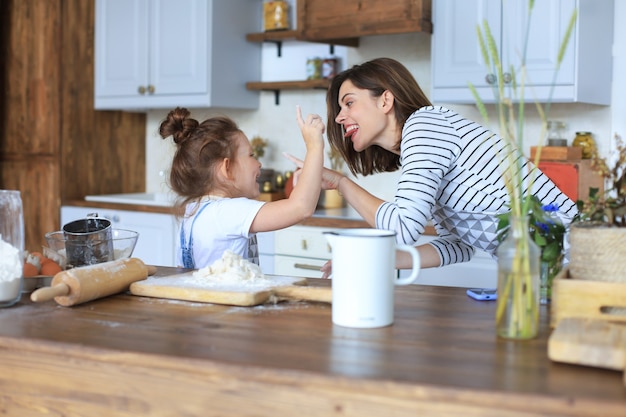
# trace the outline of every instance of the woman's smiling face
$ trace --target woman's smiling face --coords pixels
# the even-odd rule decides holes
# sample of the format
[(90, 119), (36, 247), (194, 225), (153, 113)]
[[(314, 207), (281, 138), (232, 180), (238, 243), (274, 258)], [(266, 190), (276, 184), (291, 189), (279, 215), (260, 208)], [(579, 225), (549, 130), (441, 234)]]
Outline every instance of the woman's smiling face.
[(355, 151), (360, 152), (372, 145), (380, 145), (381, 135), (387, 126), (387, 119), (386, 114), (381, 108), (384, 102), (382, 97), (373, 97), (369, 90), (359, 88), (355, 87), (351, 80), (347, 80), (340, 86), (338, 98), (340, 110), (339, 114), (336, 116), (335, 121), (343, 126), (344, 134), (344, 138), (351, 140)]

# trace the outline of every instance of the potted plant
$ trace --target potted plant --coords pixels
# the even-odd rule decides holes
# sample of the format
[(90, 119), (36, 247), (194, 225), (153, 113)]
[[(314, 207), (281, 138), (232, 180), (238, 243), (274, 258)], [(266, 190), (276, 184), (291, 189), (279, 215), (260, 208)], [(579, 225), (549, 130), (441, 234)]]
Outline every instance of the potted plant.
[(590, 280), (596, 280), (616, 282), (626, 282), (626, 272), (623, 272), (623, 261), (626, 257), (626, 146), (620, 136), (615, 134), (616, 148), (612, 163), (605, 158), (600, 158), (597, 152), (593, 153), (591, 160), (592, 169), (598, 172), (605, 180), (606, 191), (601, 192), (596, 188), (591, 188), (587, 201), (577, 200), (579, 214), (572, 223), (570, 229), (570, 255), (569, 272), (572, 278)]

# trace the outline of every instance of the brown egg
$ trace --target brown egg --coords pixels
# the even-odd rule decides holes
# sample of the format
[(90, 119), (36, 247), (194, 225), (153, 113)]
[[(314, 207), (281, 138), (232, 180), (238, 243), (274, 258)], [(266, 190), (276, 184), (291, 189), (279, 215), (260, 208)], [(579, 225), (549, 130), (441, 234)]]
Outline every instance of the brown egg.
[(41, 267), (41, 274), (44, 275), (49, 276), (53, 276), (62, 271), (62, 268), (55, 262), (47, 258), (44, 258), (48, 261), (44, 261)]
[(23, 272), (23, 276), (26, 277), (31, 277), (35, 276), (39, 274), (39, 272), (36, 266), (30, 263), (26, 262), (24, 263)]

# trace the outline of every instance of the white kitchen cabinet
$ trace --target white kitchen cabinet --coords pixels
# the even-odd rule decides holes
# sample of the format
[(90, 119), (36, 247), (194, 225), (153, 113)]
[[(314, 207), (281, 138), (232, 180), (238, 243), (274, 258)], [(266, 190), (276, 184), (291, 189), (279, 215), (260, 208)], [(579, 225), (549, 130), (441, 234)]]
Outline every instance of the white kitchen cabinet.
[(259, 92), (246, 90), (245, 81), (260, 78), (261, 64), (261, 46), (246, 41), (245, 34), (259, 28), (262, 22), (258, 0), (96, 0), (95, 31), (95, 109), (143, 109), (185, 107), (214, 107), (256, 109), (259, 103)]
[(331, 249), (323, 232), (338, 229), (297, 225), (274, 232), (275, 236), (274, 247), (274, 273), (278, 275), (282, 275), (302, 277), (321, 278), (322, 274), (320, 269), (327, 261), (331, 259)]
[(275, 268), (274, 266), (275, 262), (274, 245), (275, 247), (275, 232), (258, 232), (257, 235), (257, 241), (259, 252), (259, 265), (261, 269), (264, 274), (274, 274)]
[[(526, 56), (527, 77), (525, 91), (525, 101), (580, 102), (609, 105), (611, 98), (613, 26), (613, 0), (551, 0), (547, 1), (535, 1), (532, 13)], [(519, 69), (526, 39), (526, 33), (528, 0), (435, 0), (433, 4), (433, 35), (431, 39), (432, 67), (432, 86), (431, 101), (435, 103), (475, 103), (468, 85), (473, 83), (485, 103), (494, 102), (493, 85), (496, 81), (486, 68), (480, 48), (476, 27), (487, 21), (501, 56), (505, 77), (512, 65), (516, 70), (518, 84), (521, 80)], [(566, 32), (571, 15), (577, 8), (578, 17), (559, 70), (554, 79), (559, 49)]]
[(116, 210), (89, 207), (61, 206), (61, 226), (75, 220), (86, 218), (88, 214), (96, 213), (100, 217), (110, 220), (113, 228), (133, 230), (140, 234), (132, 256), (141, 259), (145, 264), (164, 266), (175, 266), (175, 241), (177, 234), (177, 224), (175, 216), (168, 214), (136, 211)]

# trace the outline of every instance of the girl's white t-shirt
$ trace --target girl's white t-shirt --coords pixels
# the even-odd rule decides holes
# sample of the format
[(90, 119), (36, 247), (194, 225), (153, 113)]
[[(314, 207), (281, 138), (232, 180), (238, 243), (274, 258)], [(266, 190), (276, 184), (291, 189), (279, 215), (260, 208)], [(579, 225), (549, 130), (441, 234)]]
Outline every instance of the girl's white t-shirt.
[[(222, 257), (224, 251), (229, 250), (252, 262), (258, 264), (258, 249), (256, 245), (256, 233), (250, 233), (250, 227), (258, 212), (265, 202), (244, 198), (219, 198), (205, 197), (198, 203), (187, 204), (185, 216), (180, 224), (183, 229), (185, 243), (189, 243), (190, 232), (193, 224), (193, 252), (196, 269), (209, 266)], [(182, 266), (181, 234), (179, 229), (176, 245), (177, 250), (176, 255), (177, 265)], [(202, 212), (201, 209), (208, 204)]]

